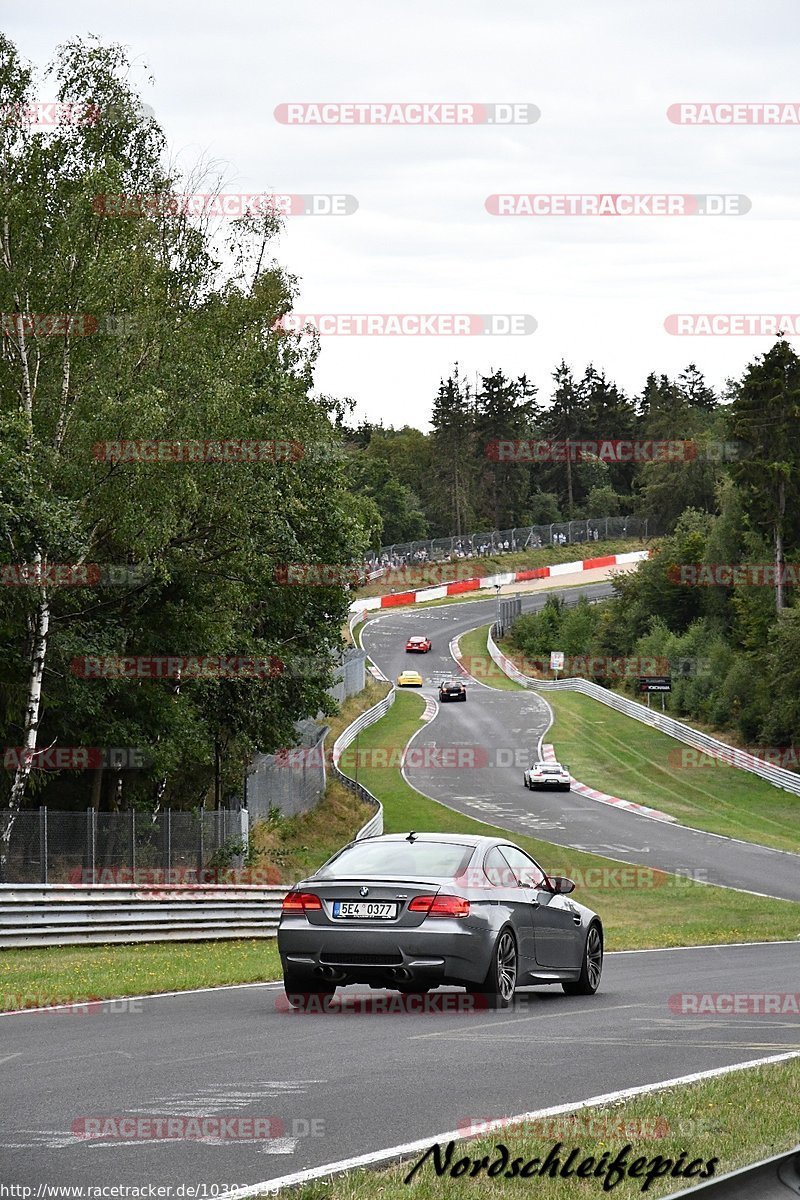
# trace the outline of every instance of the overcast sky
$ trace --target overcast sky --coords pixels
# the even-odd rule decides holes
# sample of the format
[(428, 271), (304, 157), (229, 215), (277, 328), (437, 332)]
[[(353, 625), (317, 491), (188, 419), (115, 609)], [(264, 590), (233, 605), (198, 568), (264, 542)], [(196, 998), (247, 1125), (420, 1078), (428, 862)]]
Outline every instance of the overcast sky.
[[(42, 68), (62, 41), (88, 32), (127, 45), (136, 64), (134, 78), (166, 134), (172, 154), (187, 167), (200, 157), (223, 165), (227, 191), (352, 194), (360, 205), (354, 216), (289, 218), (276, 252), (280, 262), (300, 279), (299, 312), (531, 314), (539, 327), (527, 336), (416, 337), (330, 336), (323, 338), (317, 381), (319, 390), (356, 399), (358, 417), (425, 428), (439, 380), (457, 359), (467, 374), (497, 368), (531, 377), (548, 399), (552, 369), (562, 356), (579, 371), (591, 360), (631, 393), (639, 391), (649, 370), (675, 374), (694, 359), (716, 387), (772, 342), (766, 337), (675, 337), (664, 330), (668, 313), (797, 313), (799, 126), (682, 126), (668, 121), (666, 108), (680, 101), (800, 101), (797, 78), (800, 8), (795, 0), (580, 0), (563, 6), (518, 0), (492, 5), (472, 0), (355, 1), (186, 0), (38, 0), (9, 9), (2, 24), (25, 58)], [(449, 101), (536, 104), (542, 117), (531, 124), (408, 127), (283, 125), (273, 115), (276, 105), (294, 101)], [(503, 193), (744, 193), (753, 203), (748, 215), (712, 217), (495, 217), (483, 207), (488, 194)]]

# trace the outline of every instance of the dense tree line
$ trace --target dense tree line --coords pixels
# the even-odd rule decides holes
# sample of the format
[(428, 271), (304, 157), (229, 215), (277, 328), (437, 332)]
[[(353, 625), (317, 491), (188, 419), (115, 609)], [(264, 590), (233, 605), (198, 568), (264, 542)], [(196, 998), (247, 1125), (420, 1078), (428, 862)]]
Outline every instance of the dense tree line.
[[(383, 523), (380, 539), (382, 545), (574, 519), (622, 515), (656, 518), (661, 527), (669, 528), (688, 504), (710, 512), (716, 510), (716, 489), (728, 433), (721, 396), (716, 396), (693, 363), (674, 380), (651, 373), (639, 395), (629, 397), (601, 371), (590, 365), (579, 376), (563, 361), (554, 370), (551, 394), (545, 401), (525, 376), (510, 380), (500, 369), (469, 382), (455, 365), (433, 399), (429, 434), (407, 426), (397, 429), (367, 422), (347, 431), (355, 480), (380, 509)], [(593, 453), (585, 443), (635, 440), (641, 445), (676, 443), (675, 460), (647, 461), (644, 449), (641, 461), (614, 461), (612, 448)], [(558, 456), (557, 447), (568, 445), (583, 447)], [(678, 445), (685, 445), (685, 460), (678, 458)]]
[[(317, 343), (278, 330), (277, 323), (292, 307), (297, 283), (271, 257), (278, 221), (268, 213), (227, 223), (224, 237), (165, 201), (126, 219), (107, 216), (98, 196), (170, 196), (188, 186), (164, 165), (166, 137), (129, 86), (126, 52), (91, 40), (64, 45), (53, 67), (58, 102), (96, 115), (42, 132), (13, 117), (35, 103), (37, 82), (10, 42), (0, 37), (0, 356), (0, 690), (0, 809), (55, 800), (67, 807), (190, 807), (237, 792), (252, 752), (289, 744), (295, 720), (328, 708), (329, 658), (338, 649), (351, 592), (347, 586), (289, 587), (279, 578), (282, 563), (354, 563), (380, 544), (616, 513), (655, 517), (671, 533), (657, 558), (621, 585), (618, 600), (570, 631), (572, 641), (624, 653), (678, 639), (682, 651), (703, 642), (721, 680), (689, 680), (675, 702), (714, 720), (728, 717), (750, 736), (794, 736), (798, 701), (779, 665), (796, 640), (794, 588), (687, 588), (676, 585), (664, 564), (761, 558), (793, 563), (800, 552), (798, 360), (783, 338), (717, 397), (692, 365), (675, 380), (650, 374), (639, 396), (629, 397), (593, 365), (577, 375), (564, 361), (554, 371), (551, 395), (542, 399), (528, 378), (493, 370), (471, 383), (455, 365), (432, 399), (431, 430), (348, 424), (348, 405), (313, 393)], [(269, 677), (82, 678), (75, 662), (132, 656), (243, 659), (281, 664)], [(689, 442), (697, 453), (662, 462), (607, 461), (598, 455), (515, 462), (491, 450), (500, 443), (633, 439)], [(123, 441), (216, 440), (299, 448), (272, 460), (171, 462), (98, 455), (96, 447)], [(146, 752), (149, 766), (138, 771), (31, 772), (31, 755), (51, 747), (134, 747)], [(81, 586), (58, 585), (51, 573), (62, 563), (99, 572)], [(752, 684), (755, 664), (769, 664), (768, 683)], [(14, 824), (0, 826), (0, 872), (4, 842)]]
[[(736, 386), (724, 414), (726, 435), (735, 451), (717, 479), (713, 511), (687, 505), (670, 534), (659, 541), (650, 560), (614, 582), (615, 597), (603, 605), (568, 611), (554, 601), (541, 615), (521, 617), (514, 625), (512, 639), (518, 651), (540, 659), (554, 649), (595, 659), (597, 681), (615, 686), (614, 659), (663, 659), (674, 673), (670, 711), (729, 730), (744, 744), (784, 747), (800, 745), (800, 358), (782, 338), (769, 351), (752, 362)], [(607, 658), (613, 666), (609, 673), (602, 664)], [(632, 692), (636, 682), (630, 677), (626, 686)]]
[[(293, 722), (327, 706), (326, 649), (336, 650), (351, 594), (347, 586), (287, 587), (275, 569), (288, 562), (357, 562), (381, 527), (375, 506), (350, 487), (339, 447), (342, 406), (312, 397), (315, 347), (272, 328), (292, 306), (296, 283), (270, 257), (277, 222), (271, 213), (226, 224), (226, 243), (220, 248), (208, 227), (165, 202), (124, 220), (104, 215), (98, 195), (169, 196), (187, 185), (164, 169), (165, 137), (125, 82), (130, 68), (123, 50), (90, 40), (63, 46), (54, 68), (58, 102), (97, 115), (43, 132), (18, 118), (36, 99), (35, 81), (10, 42), (0, 38), (0, 431), (0, 571), (5, 567), (0, 595), (0, 738), (5, 768), (0, 774), (0, 809), (59, 799), (71, 806), (191, 806), (238, 790), (251, 752), (291, 744)], [(74, 666), (87, 656), (174, 656), (258, 660), (276, 666), (260, 677), (232, 674), (157, 678), (82, 678)], [(126, 439), (164, 442), (228, 438), (267, 449), (257, 461), (137, 461), (98, 455), (96, 447)], [(8, 750), (38, 751), (51, 747), (132, 747), (147, 751), (148, 770), (47, 774)], [(58, 586), (57, 564), (88, 567), (91, 586)]]

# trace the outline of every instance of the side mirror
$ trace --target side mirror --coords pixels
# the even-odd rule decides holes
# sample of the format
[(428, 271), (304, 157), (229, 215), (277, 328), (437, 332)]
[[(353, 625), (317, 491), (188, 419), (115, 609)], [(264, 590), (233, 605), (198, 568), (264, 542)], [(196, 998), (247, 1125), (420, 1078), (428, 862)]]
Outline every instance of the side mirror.
[(550, 880), (554, 894), (569, 894), (575, 890), (575, 883), (570, 878), (559, 876), (553, 876)]

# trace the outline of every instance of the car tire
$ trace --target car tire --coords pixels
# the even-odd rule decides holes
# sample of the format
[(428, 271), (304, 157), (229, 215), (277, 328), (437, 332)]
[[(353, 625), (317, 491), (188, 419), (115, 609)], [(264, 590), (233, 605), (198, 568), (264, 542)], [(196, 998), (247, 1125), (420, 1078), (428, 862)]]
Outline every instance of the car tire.
[(481, 995), (488, 1008), (507, 1009), (512, 1005), (518, 972), (518, 954), (516, 941), (510, 927), (505, 927), (499, 935), (493, 949), (489, 969), (486, 977), (481, 986), (474, 990)]
[(292, 1007), (306, 1011), (327, 1012), (329, 1009), (337, 987), (333, 984), (321, 985), (318, 980), (298, 976), (284, 975), (284, 988), (287, 999)]
[(575, 981), (562, 983), (562, 989), (568, 995), (579, 995), (583, 996), (595, 994), (599, 987), (602, 972), (603, 960), (603, 939), (602, 930), (596, 922), (589, 927), (584, 948), (580, 978)]
[(524, 773), (523, 778), (523, 784), (525, 788), (529, 788), (529, 783), (526, 775)]
[(459, 698), (464, 702), (466, 702), (467, 698), (466, 693), (465, 693)]

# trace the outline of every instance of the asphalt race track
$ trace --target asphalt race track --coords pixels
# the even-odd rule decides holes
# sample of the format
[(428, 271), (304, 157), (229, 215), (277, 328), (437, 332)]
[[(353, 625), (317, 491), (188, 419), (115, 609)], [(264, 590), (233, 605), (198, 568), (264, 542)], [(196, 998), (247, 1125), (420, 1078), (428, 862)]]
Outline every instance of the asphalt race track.
[[(664, 823), (569, 792), (528, 791), (522, 784), (522, 769), (538, 756), (538, 743), (551, 721), (547, 703), (535, 694), (518, 691), (508, 692), (469, 682), (467, 703), (445, 703), (413, 740), (406, 777), (414, 787), (466, 815), (520, 833), (627, 862), (676, 873), (691, 874), (699, 880), (800, 902), (800, 856)], [(437, 698), (439, 681), (457, 673), (448, 646), (453, 638), (495, 618), (495, 599), (392, 613), (370, 620), (364, 627), (361, 644), (390, 680), (409, 667), (419, 670), (425, 682), (420, 694)], [(405, 639), (417, 634), (431, 637), (432, 650), (425, 655), (405, 654)], [(608, 583), (570, 589), (564, 595), (573, 603), (582, 593), (594, 598), (611, 592)], [(543, 606), (548, 592), (523, 595), (523, 612)], [(433, 751), (461, 747), (464, 766), (448, 765), (447, 758)]]
[[(299, 1013), (288, 1008), (280, 983), (253, 985), (92, 1005), (89, 1010), (0, 1015), (0, 1180), (37, 1189), (37, 1185), (197, 1185), (204, 1200), (229, 1188), (246, 1186), (453, 1130), (473, 1122), (585, 1100), (589, 1097), (800, 1049), (797, 1013), (696, 1014), (681, 995), (795, 993), (800, 969), (800, 942), (616, 953), (607, 956), (601, 989), (595, 997), (566, 997), (560, 988), (532, 988), (517, 994), (513, 1009), (503, 1012), (447, 1010), (447, 1001), (471, 1004), (464, 992), (441, 990), (428, 997), (441, 1011), (400, 1011), (398, 994), (357, 987), (338, 991), (331, 1013)], [(569, 794), (532, 794), (522, 787), (519, 767), (495, 763), (465, 772), (420, 768), (409, 771), (414, 785), (470, 816), (630, 861), (675, 870), (701, 866), (720, 882), (800, 900), (798, 858), (667, 826)], [(413, 743), (480, 745), (496, 760), (500, 749), (522, 747), (533, 752), (548, 722), (547, 708), (533, 696), (472, 686), (467, 703), (444, 705)], [(431, 634), (434, 650), (414, 661), (429, 681), (453, 674), (447, 645), (457, 633), (493, 618), (494, 600), (380, 617), (368, 625), (364, 644), (388, 676), (408, 665), (403, 646), (409, 633)], [(147, 1118), (213, 1117), (240, 1119), (215, 1140), (147, 1135)], [(86, 1139), (87, 1118), (140, 1118), (140, 1124), (117, 1124), (117, 1135)], [(268, 1134), (246, 1135), (240, 1122), (257, 1118)], [(525, 598), (525, 608), (543, 603), (542, 593)], [(583, 589), (593, 595), (608, 589), (601, 584)]]
[[(797, 1015), (683, 1016), (668, 999), (676, 993), (794, 993), (800, 968), (800, 944), (763, 945), (609, 954), (600, 991), (594, 998), (568, 997), (554, 987), (519, 993), (515, 1009), (504, 1013), (371, 1013), (368, 989), (338, 991), (334, 1009), (328, 1015), (287, 1012), (280, 986), (264, 985), (145, 999), (135, 1003), (139, 1011), (115, 1013), (113, 1003), (90, 1015), (32, 1013), (0, 1017), (3, 1106), (0, 1121), (0, 1179), (7, 1184), (197, 1184), (242, 1186), (452, 1130), (471, 1120), (505, 1116), (800, 1048)], [(83, 1140), (75, 1133), (86, 1116), (189, 1116), (198, 1114), (281, 1119), (284, 1136), (272, 1141), (203, 1143), (184, 1140)], [(376, 991), (371, 1003), (390, 996)]]

